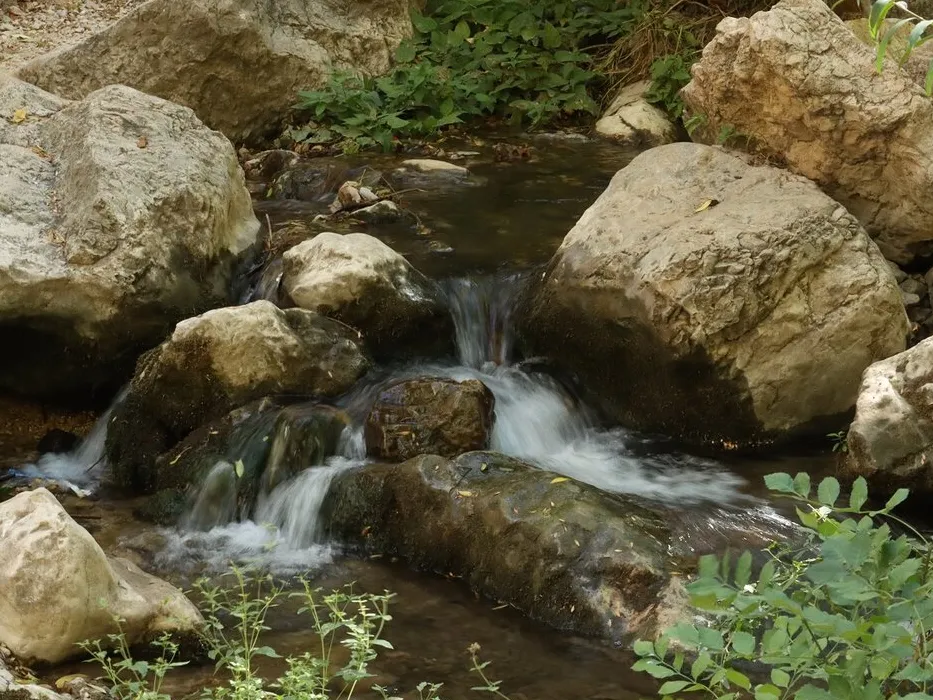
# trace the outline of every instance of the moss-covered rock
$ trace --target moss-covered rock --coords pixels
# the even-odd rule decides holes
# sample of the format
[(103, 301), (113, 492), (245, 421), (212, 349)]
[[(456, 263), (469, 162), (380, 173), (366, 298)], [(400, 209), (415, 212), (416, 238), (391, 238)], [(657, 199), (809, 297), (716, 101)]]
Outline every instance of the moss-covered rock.
[(422, 456), (399, 465), (371, 465), (337, 478), (324, 509), (334, 534), (344, 540), (359, 543), (365, 551), (398, 555), (418, 568), (461, 576), (477, 593), (509, 603), (531, 617), (573, 632), (602, 636), (649, 635), (679, 616), (684, 606), (677, 577), (671, 574), (669, 547), (672, 536), (662, 517), (633, 498), (606, 494), (594, 488), (495, 453), (472, 452), (451, 460), (436, 456)]
[(281, 310), (268, 302), (256, 302), (244, 306), (218, 309), (180, 323), (170, 338), (140, 359), (127, 396), (115, 411), (108, 430), (107, 455), (117, 484), (146, 492), (156, 487), (152, 469), (156, 459), (198, 427), (260, 397), (276, 395), (326, 397), (343, 394), (371, 365), (357, 342), (358, 334), (346, 325), (302, 309)]

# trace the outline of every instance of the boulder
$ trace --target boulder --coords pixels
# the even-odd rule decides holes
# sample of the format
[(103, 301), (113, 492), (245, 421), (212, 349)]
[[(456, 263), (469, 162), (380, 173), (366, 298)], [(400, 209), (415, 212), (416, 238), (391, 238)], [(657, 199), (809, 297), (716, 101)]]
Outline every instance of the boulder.
[(451, 379), (423, 378), (397, 382), (379, 393), (366, 421), (365, 436), (368, 454), (384, 460), (399, 462), (424, 454), (438, 455), (450, 457), (488, 447), (493, 423), (494, 398), (491, 391), (480, 381), (473, 379), (460, 382)]
[(716, 37), (705, 47), (701, 59), (692, 69), (692, 81), (681, 91), (687, 107), (684, 120), (696, 122), (692, 138), (712, 143), (724, 129), (734, 134), (733, 144), (748, 148), (816, 182), (826, 192), (856, 216), (889, 259), (903, 263), (933, 254), (933, 104), (913, 78), (890, 61), (882, 74), (874, 68), (874, 50), (859, 40), (822, 0), (781, 0), (770, 11), (757, 13), (749, 18), (727, 18), (718, 24)]
[(471, 182), (471, 173), (466, 167), (445, 161), (434, 159), (417, 158), (404, 160), (400, 166), (389, 173), (390, 180), (399, 188), (433, 187), (450, 185), (465, 184)]
[(332, 317), (359, 329), (367, 346), (377, 358), (386, 358), (401, 353), (407, 356), (450, 350), (454, 336), (452, 320), (435, 285), (410, 265), (404, 257), (374, 237), (360, 233), (341, 234), (324, 232), (288, 250), (283, 257), (282, 288), (295, 305)]
[(369, 367), (369, 362), (357, 342), (357, 334), (345, 325), (303, 309), (280, 310), (270, 302), (258, 301), (242, 306), (215, 310), (178, 324), (173, 334), (158, 347), (141, 357), (125, 400), (116, 408), (107, 434), (107, 457), (119, 484), (150, 491), (155, 485), (150, 477), (154, 460), (198, 427), (256, 399), (269, 395), (336, 396), (346, 391)]
[(452, 461), (438, 456), (422, 456), (399, 465), (373, 465), (337, 476), (324, 503), (322, 516), (341, 540), (359, 543), (367, 552), (400, 556), (415, 567), (462, 577), (476, 593), (510, 604), (528, 616), (556, 627), (588, 635), (619, 637), (630, 634), (653, 636), (659, 615), (666, 618), (664, 600), (678, 585), (667, 566), (670, 534), (663, 519), (629, 498), (606, 495), (596, 489), (552, 474), (495, 453), (473, 452)]
[(324, 0), (151, 0), (144, 2), (113, 25), (79, 43), (35, 59), (19, 69), (18, 76), (52, 92), (77, 100), (108, 84), (124, 84), (192, 108), (204, 122), (236, 142), (257, 140), (279, 125), (297, 101), (299, 91), (323, 86), (332, 72), (341, 69), (369, 75), (381, 74), (390, 67), (397, 45), (411, 33), (410, 0), (364, 0), (352, 3), (337, 3)]
[(645, 98), (650, 86), (650, 81), (641, 81), (622, 88), (595, 125), (595, 130), (598, 135), (623, 145), (649, 147), (671, 143), (677, 140), (677, 131), (672, 121), (665, 112), (649, 102)]
[(588, 393), (614, 420), (639, 429), (664, 433), (702, 444), (725, 442), (747, 444), (764, 439), (826, 433), (854, 404), (862, 371), (873, 362), (903, 351), (909, 328), (899, 288), (878, 248), (852, 216), (806, 179), (773, 167), (756, 165), (716, 147), (679, 142), (639, 154), (613, 181), (568, 234), (543, 275), (526, 292), (517, 315), (526, 352), (551, 358), (559, 369), (578, 375)]
[(910, 488), (912, 492), (928, 495), (933, 492), (933, 337), (902, 353), (871, 365), (864, 374), (856, 406), (855, 418), (849, 429), (847, 441), (848, 450), (843, 470), (850, 479), (862, 475), (869, 481), (873, 495), (883, 497), (902, 487)]
[(139, 352), (158, 343), (178, 320), (228, 302), (228, 287), (237, 256), (254, 243), (259, 228), (233, 148), (223, 136), (206, 128), (190, 110), (118, 85), (93, 93), (71, 104), (18, 81), (0, 76), (0, 333), (5, 338), (0, 354), (0, 389), (28, 395), (58, 396), (65, 392), (86, 393), (88, 389), (122, 380)]
[(89, 533), (75, 522), (48, 491), (41, 489), (21, 493), (0, 505), (0, 587), (0, 641), (20, 660), (56, 663), (83, 653), (76, 645), (83, 640), (103, 639), (118, 630), (113, 616), (121, 618), (121, 629), (130, 644), (143, 643), (163, 632), (193, 634), (203, 621), (195, 606), (176, 588), (142, 571), (126, 560), (108, 558)]

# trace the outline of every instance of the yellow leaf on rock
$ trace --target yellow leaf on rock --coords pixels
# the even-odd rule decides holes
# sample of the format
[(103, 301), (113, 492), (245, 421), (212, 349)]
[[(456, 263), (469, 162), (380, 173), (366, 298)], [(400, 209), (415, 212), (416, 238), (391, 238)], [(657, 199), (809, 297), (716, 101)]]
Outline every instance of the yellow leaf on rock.
[(552, 479), (550, 483), (553, 484), (565, 482), (571, 480), (567, 477), (565, 477), (559, 476)]
[(17, 124), (21, 123), (25, 121), (28, 115), (26, 108), (22, 108), (14, 111), (11, 119), (12, 123)]
[(465, 497), (469, 497), (474, 496), (472, 492), (468, 490), (458, 490), (457, 492), (459, 496)]
[(71, 674), (59, 678), (55, 681), (55, 685), (57, 689), (62, 690), (72, 681), (78, 679), (87, 678), (87, 676), (80, 674)]

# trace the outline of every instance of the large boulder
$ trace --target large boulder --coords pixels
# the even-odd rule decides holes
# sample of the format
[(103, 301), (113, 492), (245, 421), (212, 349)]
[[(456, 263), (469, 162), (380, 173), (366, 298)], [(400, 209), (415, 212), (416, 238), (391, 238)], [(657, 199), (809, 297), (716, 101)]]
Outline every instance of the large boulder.
[(0, 641), (20, 660), (54, 663), (82, 654), (76, 644), (82, 641), (100, 639), (107, 646), (106, 636), (117, 631), (116, 615), (121, 619), (120, 628), (130, 644), (145, 642), (162, 632), (195, 633), (203, 620), (191, 602), (176, 588), (142, 571), (126, 560), (108, 558), (88, 532), (74, 521), (47, 490), (41, 489), (21, 493), (0, 505), (0, 578)]
[(365, 436), (368, 454), (384, 460), (400, 462), (424, 454), (454, 457), (462, 453), (485, 449), (488, 445), (493, 423), (494, 398), (491, 391), (480, 381), (475, 379), (459, 382), (451, 379), (421, 378), (395, 383), (380, 392), (368, 416), (365, 427)]
[(687, 143), (663, 146), (641, 154), (615, 176), (610, 185), (566, 237), (543, 276), (531, 285), (518, 316), (526, 351), (551, 357), (559, 368), (578, 375), (588, 392), (614, 419), (626, 425), (681, 437), (697, 443), (749, 442), (796, 434), (823, 433), (854, 405), (861, 374), (868, 365), (903, 350), (909, 327), (901, 295), (889, 266), (854, 217), (804, 178), (770, 166), (754, 165), (719, 148)]
[(856, 414), (848, 432), (847, 445), (848, 449), (843, 470), (850, 478), (865, 476), (878, 496), (892, 493), (903, 486), (922, 494), (933, 494), (933, 339), (928, 339), (902, 353), (872, 365), (865, 371), (856, 406)]
[(152, 0), (140, 5), (115, 24), (80, 43), (38, 58), (20, 68), (17, 75), (50, 91), (75, 100), (110, 83), (125, 84), (194, 109), (201, 119), (236, 142), (257, 139), (279, 124), (298, 99), (298, 91), (322, 86), (333, 71), (341, 69), (374, 76), (389, 69), (397, 45), (411, 33), (410, 11), (412, 0), (364, 0), (352, 3), (317, 0)]
[(215, 310), (178, 324), (173, 334), (158, 347), (141, 357), (126, 397), (115, 410), (107, 434), (107, 457), (119, 484), (148, 491), (154, 487), (152, 467), (155, 459), (198, 427), (256, 399), (272, 395), (329, 397), (344, 393), (369, 367), (369, 361), (357, 343), (356, 333), (343, 324), (303, 309), (280, 310), (269, 302), (259, 301), (243, 306)]
[(378, 359), (400, 354), (410, 358), (412, 353), (451, 350), (454, 334), (452, 320), (436, 286), (409, 263), (404, 257), (376, 238), (362, 233), (341, 234), (324, 232), (288, 250), (283, 257), (282, 287), (292, 302), (299, 307), (333, 317), (360, 330), (367, 345)]
[(667, 566), (670, 534), (663, 518), (626, 497), (616, 497), (494, 453), (474, 452), (451, 461), (437, 456), (423, 456), (398, 465), (374, 465), (336, 477), (322, 515), (342, 540), (361, 544), (367, 552), (400, 556), (416, 567), (463, 577), (476, 592), (493, 599), (507, 602), (529, 616), (559, 628), (592, 635), (619, 637), (626, 634), (653, 635), (673, 580)]
[(101, 384), (111, 384), (130, 372), (137, 353), (158, 343), (178, 320), (228, 302), (228, 286), (237, 256), (255, 242), (258, 226), (234, 151), (226, 137), (203, 126), (192, 111), (126, 87), (112, 86), (93, 93), (80, 102), (69, 103), (11, 78), (0, 76), (0, 332), (4, 339), (0, 353), (0, 390), (44, 396), (83, 391)]
[(822, 0), (783, 0), (766, 12), (759, 12), (749, 18), (728, 18), (719, 23), (716, 36), (705, 48), (701, 60), (692, 68), (692, 79), (682, 92), (687, 108), (687, 120), (699, 124), (692, 132), (694, 138), (711, 142), (725, 129), (736, 136), (731, 143), (749, 148), (816, 182), (860, 220), (887, 258), (902, 263), (933, 254), (933, 104), (909, 74), (897, 68), (892, 60), (881, 74), (874, 67), (874, 50), (859, 40)]

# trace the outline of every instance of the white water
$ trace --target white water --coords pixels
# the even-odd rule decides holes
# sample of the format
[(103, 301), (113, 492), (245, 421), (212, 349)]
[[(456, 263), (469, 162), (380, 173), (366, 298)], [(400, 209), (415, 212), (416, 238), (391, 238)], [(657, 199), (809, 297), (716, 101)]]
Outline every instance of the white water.
[(98, 419), (87, 436), (75, 449), (68, 453), (50, 453), (40, 456), (36, 463), (24, 465), (17, 470), (24, 476), (57, 481), (80, 496), (88, 495), (95, 491), (106, 469), (105, 446), (108, 424), (115, 408), (126, 395), (128, 388), (124, 388), (117, 395), (106, 412)]
[[(703, 538), (724, 530), (747, 529), (753, 536), (784, 527), (788, 522), (768, 506), (743, 494), (744, 480), (711, 460), (654, 449), (637, 436), (619, 428), (602, 430), (587, 411), (558, 381), (544, 374), (530, 372), (510, 363), (512, 348), (511, 315), (515, 299), (516, 279), (453, 280), (446, 285), (460, 354), (458, 365), (418, 365), (395, 371), (387, 381), (423, 376), (481, 380), (495, 396), (495, 419), (489, 448), (610, 492), (638, 495), (677, 508), (704, 505), (691, 519), (692, 537)], [(366, 463), (362, 423), (382, 383), (361, 387), (343, 400), (358, 421), (343, 432), (337, 454), (320, 464), (293, 465), (300, 473), (259, 496), (252, 513), (242, 513), (237, 502), (236, 466), (221, 460), (209, 473), (179, 531), (163, 531), (166, 543), (157, 565), (180, 570), (195, 568), (223, 570), (230, 560), (255, 563), (285, 574), (331, 562), (335, 549), (326, 543), (326, 531), (318, 516), (334, 477)], [(47, 455), (22, 470), (92, 489), (104, 468), (103, 453), (109, 410), (78, 449), (68, 455)], [(741, 510), (728, 509), (728, 504), (744, 504)]]

